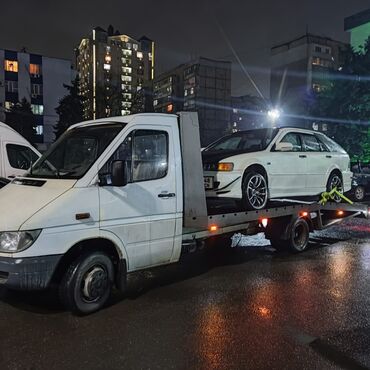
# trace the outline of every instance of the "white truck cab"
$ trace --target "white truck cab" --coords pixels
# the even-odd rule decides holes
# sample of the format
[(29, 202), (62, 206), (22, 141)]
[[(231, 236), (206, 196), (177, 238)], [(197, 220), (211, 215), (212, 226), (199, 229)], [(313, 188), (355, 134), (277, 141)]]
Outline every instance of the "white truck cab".
[[(154, 114), (139, 114), (86, 122), (72, 126), (41, 158), (31, 169), (27, 175), (14, 180), (0, 192), (1, 209), (6, 211), (0, 212), (0, 283), (12, 288), (25, 289), (42, 289), (48, 287), (54, 278), (60, 283), (64, 303), (73, 310), (83, 312), (95, 311), (106, 300), (105, 293), (113, 280), (122, 288), (127, 272), (174, 262), (180, 258), (183, 228), (183, 171), (178, 119), (176, 115)], [(198, 147), (193, 153), (197, 156), (199, 187), (204, 193), (197, 116), (195, 115), (194, 127), (198, 136), (192, 139)], [(80, 275), (75, 272), (81, 268), (85, 271)]]
[(0, 177), (7, 178), (13, 178), (25, 174), (30, 167), (32, 163), (35, 163), (41, 155), (33, 146), (16, 131), (4, 123), (0, 122)]
[[(107, 302), (113, 285), (124, 291), (127, 273), (179, 261), (181, 255), (203, 247), (206, 240), (243, 230), (250, 234), (263, 231), (277, 247), (285, 243), (297, 253), (307, 248), (309, 231), (330, 225), (338, 205), (327, 208), (328, 220), (324, 219), (325, 211), (319, 204), (283, 206), (259, 211), (208, 215), (204, 186), (197, 113), (183, 112), (178, 115), (156, 114), (143, 114), (90, 121), (72, 126), (33, 166), (25, 176), (16, 178), (0, 191), (0, 284), (12, 289), (33, 290), (45, 289), (53, 285), (58, 287), (61, 299), (66, 307), (75, 312), (85, 314), (98, 310)], [(346, 208), (346, 214), (351, 216), (368, 215), (368, 208)], [(276, 218), (276, 222), (266, 220)]]

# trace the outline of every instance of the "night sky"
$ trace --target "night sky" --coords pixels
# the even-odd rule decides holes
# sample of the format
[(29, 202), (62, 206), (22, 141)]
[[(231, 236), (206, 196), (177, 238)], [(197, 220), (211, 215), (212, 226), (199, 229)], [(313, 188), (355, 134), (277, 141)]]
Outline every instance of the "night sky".
[(82, 36), (87, 35), (93, 27), (99, 25), (106, 29), (110, 23), (122, 32), (136, 38), (145, 35), (156, 41), (157, 51), (157, 73), (201, 55), (203, 56), (234, 61), (233, 68), (233, 94), (238, 95), (246, 93), (256, 93), (242, 73), (223, 37), (217, 25), (217, 21), (219, 22), (244, 63), (264, 93), (268, 96), (269, 78), (269, 62), (270, 46), (303, 35), (308, 27), (309, 32), (327, 36), (344, 41), (348, 41), (348, 34), (343, 31), (343, 18), (370, 7), (370, 0), (198, 0), (177, 1), (173, 0), (142, 0), (138, 1), (100, 0), (65, 0), (61, 1), (41, 0), (18, 0), (2, 4), (0, 19), (0, 48), (18, 50), (25, 46), (29, 52), (52, 56), (73, 59), (73, 49), (78, 43)]

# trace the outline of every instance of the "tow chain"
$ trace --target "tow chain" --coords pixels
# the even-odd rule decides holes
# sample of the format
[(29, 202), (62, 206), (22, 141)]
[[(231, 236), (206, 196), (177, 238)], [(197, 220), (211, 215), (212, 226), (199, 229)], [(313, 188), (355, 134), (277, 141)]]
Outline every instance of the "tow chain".
[(338, 196), (346, 202), (352, 205), (353, 203), (350, 199), (345, 196), (334, 187), (330, 192), (323, 192), (321, 195), (321, 199), (319, 203), (322, 205), (324, 205), (330, 200), (334, 200), (334, 196)]

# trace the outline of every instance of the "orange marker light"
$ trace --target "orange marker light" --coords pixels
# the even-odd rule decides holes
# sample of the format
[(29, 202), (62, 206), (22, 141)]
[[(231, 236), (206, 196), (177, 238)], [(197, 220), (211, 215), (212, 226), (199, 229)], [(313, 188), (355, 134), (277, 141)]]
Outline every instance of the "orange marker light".
[(232, 171), (234, 167), (234, 164), (232, 163), (218, 163), (218, 171)]
[(343, 216), (344, 215), (344, 211), (340, 210), (337, 212), (338, 217), (339, 216)]
[(308, 212), (305, 211), (301, 213), (301, 217), (308, 217)]
[(209, 227), (210, 231), (214, 232), (218, 230), (218, 226), (216, 225), (212, 225)]
[(267, 227), (268, 223), (268, 218), (264, 218), (262, 219), (261, 220), (261, 224), (265, 229)]

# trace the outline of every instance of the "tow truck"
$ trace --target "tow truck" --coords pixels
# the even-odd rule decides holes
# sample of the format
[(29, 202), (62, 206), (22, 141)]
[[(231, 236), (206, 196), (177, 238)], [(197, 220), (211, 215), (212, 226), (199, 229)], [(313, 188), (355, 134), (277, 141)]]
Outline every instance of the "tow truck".
[(157, 114), (142, 114), (89, 121), (72, 126), (34, 165), (26, 176), (16, 178), (0, 192), (0, 284), (11, 289), (40, 290), (55, 286), (65, 307), (78, 314), (89, 314), (102, 308), (109, 298), (113, 286), (124, 292), (128, 275), (137, 271), (178, 262), (182, 257), (205, 247), (209, 242), (218, 238), (226, 238), (238, 232), (250, 235), (262, 232), (276, 249), (286, 248), (294, 252), (303, 252), (307, 248), (310, 232), (322, 229), (352, 217), (369, 217), (368, 206), (322, 202), (275, 202), (274, 206), (258, 211), (221, 212), (208, 208), (204, 186), (198, 118), (195, 112), (182, 112), (177, 115)]

